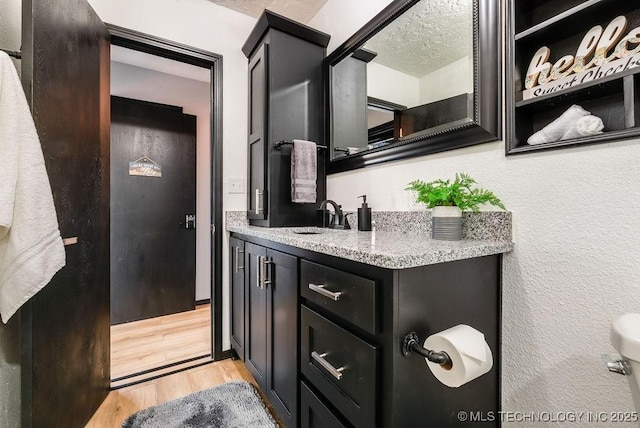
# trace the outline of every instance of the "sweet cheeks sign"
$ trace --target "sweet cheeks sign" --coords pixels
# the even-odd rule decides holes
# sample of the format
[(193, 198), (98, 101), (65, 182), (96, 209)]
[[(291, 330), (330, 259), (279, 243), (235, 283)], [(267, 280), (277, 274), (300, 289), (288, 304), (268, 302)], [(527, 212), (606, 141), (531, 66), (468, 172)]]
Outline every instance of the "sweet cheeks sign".
[(562, 90), (640, 66), (640, 26), (626, 33), (627, 21), (626, 16), (618, 16), (612, 20), (604, 30), (600, 25), (595, 26), (588, 31), (580, 43), (575, 56), (569, 55), (564, 56), (552, 64), (548, 61), (551, 53), (549, 47), (543, 46), (534, 54), (527, 71), (523, 99), (532, 98)]

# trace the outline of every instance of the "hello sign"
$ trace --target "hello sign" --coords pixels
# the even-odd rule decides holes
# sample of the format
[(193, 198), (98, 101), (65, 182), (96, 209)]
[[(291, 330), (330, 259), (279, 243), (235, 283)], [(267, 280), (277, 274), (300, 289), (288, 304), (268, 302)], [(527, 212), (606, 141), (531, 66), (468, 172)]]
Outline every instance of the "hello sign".
[(562, 90), (640, 66), (640, 26), (634, 29), (622, 37), (626, 30), (627, 20), (625, 16), (618, 16), (604, 29), (599, 25), (595, 26), (588, 31), (580, 43), (575, 56), (569, 55), (563, 56), (552, 65), (548, 60), (550, 56), (550, 49), (544, 45), (533, 56), (527, 72), (523, 94), (523, 99), (532, 98)]

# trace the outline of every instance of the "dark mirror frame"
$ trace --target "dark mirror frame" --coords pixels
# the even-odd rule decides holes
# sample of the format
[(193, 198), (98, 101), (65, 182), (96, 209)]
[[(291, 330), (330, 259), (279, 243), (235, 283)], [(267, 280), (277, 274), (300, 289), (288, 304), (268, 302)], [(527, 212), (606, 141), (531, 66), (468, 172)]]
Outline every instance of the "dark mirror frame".
[[(502, 126), (501, 103), (501, 31), (500, 20), (501, 0), (473, 0), (476, 25), (474, 29), (474, 117), (472, 122), (449, 129), (440, 133), (405, 138), (397, 140), (391, 145), (331, 160), (330, 153), (326, 157), (328, 174), (351, 170), (377, 164), (451, 150), (501, 139)], [(324, 62), (325, 110), (325, 140), (329, 148), (333, 151), (333, 143), (331, 139), (331, 74), (333, 66), (365, 44), (366, 41), (420, 0), (395, 0), (328, 56)]]

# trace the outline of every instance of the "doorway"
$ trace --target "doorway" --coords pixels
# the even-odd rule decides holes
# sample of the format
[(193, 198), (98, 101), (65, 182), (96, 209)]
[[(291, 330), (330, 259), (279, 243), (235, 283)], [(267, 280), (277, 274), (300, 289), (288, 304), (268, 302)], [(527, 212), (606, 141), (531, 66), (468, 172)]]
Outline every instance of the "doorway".
[[(167, 274), (146, 281), (146, 290), (141, 286), (119, 300), (114, 298), (113, 280), (123, 283), (123, 278), (112, 269), (112, 325), (111, 329), (112, 357), (112, 387), (122, 386), (223, 358), (221, 322), (221, 252), (222, 238), (215, 230), (222, 230), (222, 200), (221, 183), (222, 171), (221, 88), (222, 58), (217, 55), (115, 26), (107, 25), (111, 35), (111, 59), (112, 103), (151, 117), (165, 129), (170, 116), (182, 120), (190, 127), (192, 118), (195, 128), (197, 161), (193, 168), (183, 167), (186, 176), (193, 174), (197, 184), (197, 207), (193, 210), (186, 204), (182, 214), (174, 216), (171, 232), (177, 237), (171, 240), (169, 232), (162, 238), (162, 230), (156, 231), (160, 236), (159, 241), (170, 250), (158, 252), (167, 259), (150, 265), (172, 265), (174, 273), (187, 273), (175, 281), (167, 280)], [(122, 162), (134, 174), (139, 163), (151, 174), (144, 177), (127, 177), (127, 170), (121, 171), (120, 178), (147, 180), (135, 182), (141, 187), (131, 197), (140, 199), (146, 190), (158, 185), (164, 168), (170, 167), (167, 158), (161, 160), (163, 150), (152, 155), (152, 145), (141, 142), (147, 151), (139, 156), (125, 150)], [(117, 251), (125, 258), (117, 261), (138, 286), (145, 281), (135, 281), (141, 274), (153, 276), (149, 271), (149, 263), (141, 270), (139, 261), (127, 264), (132, 258), (149, 256), (153, 244), (140, 254), (125, 255), (114, 240), (114, 215), (119, 213), (112, 196), (112, 233), (111, 252)], [(136, 227), (158, 208), (152, 206), (148, 212), (137, 219), (127, 216), (133, 223), (127, 225), (131, 234), (120, 228), (118, 241), (135, 242)], [(126, 120), (129, 131), (147, 140), (154, 140), (159, 133), (145, 132), (143, 123), (141, 132), (133, 131)], [(128, 354), (133, 364), (123, 366), (113, 351)], [(146, 353), (135, 356), (135, 348), (144, 349)], [(114, 146), (112, 129), (112, 155), (119, 150)], [(182, 248), (176, 248), (178, 239), (183, 239)], [(189, 279), (188, 272), (192, 270), (196, 277)], [(115, 172), (112, 159), (112, 187)], [(125, 202), (130, 206), (136, 202), (130, 199)], [(112, 125), (116, 118), (112, 107)], [(120, 346), (131, 346), (127, 352)], [(169, 254), (172, 248), (179, 253)], [(189, 265), (192, 257), (195, 266)]]

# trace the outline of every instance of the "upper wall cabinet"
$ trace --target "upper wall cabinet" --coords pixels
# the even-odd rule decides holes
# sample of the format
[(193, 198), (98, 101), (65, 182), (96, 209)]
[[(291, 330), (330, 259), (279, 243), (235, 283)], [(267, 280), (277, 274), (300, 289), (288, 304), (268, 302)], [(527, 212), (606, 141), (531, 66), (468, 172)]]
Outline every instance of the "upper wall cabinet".
[(454, 149), (499, 139), (501, 127), (500, 107), (500, 0), (396, 0), (325, 59), (326, 116), (327, 120), (326, 138), (331, 150), (326, 172), (332, 173), (363, 167), (374, 164)]
[(248, 216), (250, 224), (266, 227), (303, 226), (315, 225), (317, 205), (326, 198), (325, 163), (322, 158), (326, 150), (318, 150), (316, 203), (293, 203), (291, 196), (291, 145), (280, 146), (280, 142), (298, 139), (315, 141), (319, 147), (324, 146), (323, 109), (323, 62), (330, 36), (265, 9), (242, 48), (249, 61), (248, 98)]
[(506, 153), (512, 154), (640, 137), (640, 2), (624, 0), (564, 0), (508, 0), (507, 85), (507, 107), (508, 117)]

